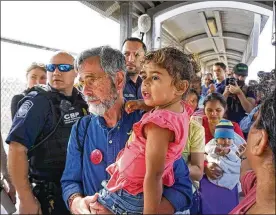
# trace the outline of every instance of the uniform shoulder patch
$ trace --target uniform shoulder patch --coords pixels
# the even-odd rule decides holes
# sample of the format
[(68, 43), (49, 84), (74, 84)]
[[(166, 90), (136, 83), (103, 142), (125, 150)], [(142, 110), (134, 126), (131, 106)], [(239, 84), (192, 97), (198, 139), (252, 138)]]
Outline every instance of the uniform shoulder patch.
[(16, 117), (25, 118), (28, 112), (31, 108), (33, 106), (33, 102), (29, 100), (28, 100), (24, 102), (20, 107), (17, 112)]

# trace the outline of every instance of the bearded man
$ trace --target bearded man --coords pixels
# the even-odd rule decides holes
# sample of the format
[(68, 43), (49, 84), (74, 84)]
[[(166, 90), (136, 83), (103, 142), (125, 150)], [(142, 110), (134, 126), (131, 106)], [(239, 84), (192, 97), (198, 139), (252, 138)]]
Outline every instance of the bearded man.
[[(70, 139), (68, 144), (66, 166), (61, 181), (63, 193), (63, 198), (68, 208), (72, 214), (109, 214), (110, 212), (97, 202), (98, 192), (102, 189), (101, 182), (108, 179), (109, 175), (106, 171), (107, 166), (115, 162), (118, 154), (125, 146), (131, 132), (133, 124), (139, 121), (142, 116), (141, 111), (134, 111), (128, 115), (124, 109), (125, 100), (123, 96), (125, 81), (126, 68), (124, 57), (120, 51), (104, 46), (83, 51), (77, 58), (75, 62), (75, 67), (83, 81), (82, 85), (83, 93), (86, 98), (90, 112), (94, 114), (83, 118), (72, 128)], [(183, 159), (181, 158), (174, 163), (174, 174), (175, 182), (173, 186), (169, 187), (164, 186), (163, 195), (158, 209), (160, 213), (171, 214), (177, 211), (183, 211), (189, 209), (192, 199), (192, 191), (188, 168)]]

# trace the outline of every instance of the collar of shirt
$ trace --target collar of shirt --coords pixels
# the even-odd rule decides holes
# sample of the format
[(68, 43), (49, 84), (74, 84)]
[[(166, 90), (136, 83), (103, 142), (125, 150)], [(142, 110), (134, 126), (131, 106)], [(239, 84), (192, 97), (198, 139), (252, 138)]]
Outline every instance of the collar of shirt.
[(129, 76), (126, 76), (126, 82), (125, 87), (123, 93), (124, 94), (124, 98), (128, 100), (132, 100), (143, 99), (141, 92), (141, 86), (142, 80), (139, 76), (137, 79), (136, 83), (135, 83), (131, 80)]
[(107, 127), (106, 122), (104, 118), (105, 117), (100, 116), (96, 116), (98, 122), (100, 126), (104, 129), (110, 130), (116, 127), (119, 127), (124, 120), (126, 116), (126, 112), (125, 112), (122, 107), (121, 112), (121, 117), (118, 121), (115, 126), (111, 128), (109, 127)]
[(225, 78), (222, 82), (218, 83), (216, 79), (215, 87), (216, 85), (216, 87), (221, 85), (225, 85), (226, 83), (226, 81)]
[[(124, 97), (124, 103), (121, 109), (121, 117), (113, 128), (107, 127), (104, 117), (98, 116), (96, 116), (98, 122), (100, 126), (104, 129), (110, 130), (116, 127), (120, 127), (120, 125), (123, 125), (121, 124), (127, 122), (130, 117), (131, 114), (135, 114), (133, 115), (139, 118), (138, 122), (142, 116), (145, 112), (145, 111), (136, 111), (130, 114), (127, 114), (125, 110), (124, 111), (125, 104), (127, 101)], [(137, 112), (137, 114), (135, 113)]]
[(73, 102), (74, 101), (76, 100), (78, 95), (80, 95), (82, 98), (83, 96), (74, 86), (73, 88), (72, 95), (70, 96), (66, 96), (58, 91), (58, 90), (54, 88), (48, 83), (48, 85), (50, 88), (52, 92), (58, 93), (63, 96), (69, 100)]
[(136, 83), (134, 83), (132, 79), (131, 79), (129, 75), (126, 75), (126, 82), (128, 83), (129, 82), (137, 86), (140, 86), (142, 84), (142, 80), (140, 76), (139, 75), (136, 81)]

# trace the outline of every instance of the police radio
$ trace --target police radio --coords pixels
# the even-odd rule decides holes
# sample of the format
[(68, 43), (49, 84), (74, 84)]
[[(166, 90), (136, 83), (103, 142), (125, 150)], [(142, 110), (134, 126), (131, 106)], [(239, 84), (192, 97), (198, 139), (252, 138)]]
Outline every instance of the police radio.
[(61, 100), (60, 107), (60, 109), (62, 114), (60, 115), (63, 115), (69, 111), (69, 110), (72, 105), (70, 101), (66, 100)]
[(28, 150), (27, 154), (29, 158), (31, 156), (31, 152), (41, 145), (47, 140), (54, 134), (58, 126), (66, 113), (69, 112), (70, 107), (71, 109), (72, 103), (70, 101), (66, 100), (61, 100), (59, 107), (61, 111), (61, 114), (59, 118), (57, 123), (54, 128), (45, 138), (35, 145), (29, 150)]

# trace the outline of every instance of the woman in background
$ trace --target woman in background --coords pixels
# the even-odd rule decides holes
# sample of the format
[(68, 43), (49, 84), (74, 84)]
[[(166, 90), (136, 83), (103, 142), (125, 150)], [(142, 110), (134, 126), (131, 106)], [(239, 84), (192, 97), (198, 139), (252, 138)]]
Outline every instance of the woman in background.
[[(189, 126), (189, 130), (187, 143), (183, 151), (182, 156), (187, 164), (190, 172), (190, 178), (193, 183), (193, 195), (192, 206), (190, 209), (190, 214), (201, 214), (201, 208), (199, 188), (199, 181), (202, 179), (204, 166), (204, 162), (205, 140), (205, 134), (204, 127), (196, 121), (190, 118)], [(191, 88), (187, 94), (184, 98), (184, 102), (189, 105), (193, 113), (198, 109), (199, 96), (195, 90)]]
[(245, 156), (242, 162), (240, 179), (245, 197), (238, 206), (233, 209), (229, 214), (275, 214), (275, 170), (276, 148), (276, 123), (275, 125), (276, 117), (276, 95), (275, 91), (266, 99), (261, 106), (257, 119), (251, 127), (248, 136), (247, 144), (245, 152)]
[[(215, 185), (208, 180), (209, 177), (214, 180), (219, 178), (223, 175), (223, 171), (217, 164), (205, 162), (204, 165), (204, 172), (205, 174), (200, 182), (201, 201), (202, 205), (201, 206), (202, 214), (226, 214), (230, 212), (239, 202), (238, 190), (238, 186), (236, 186), (231, 190)], [(212, 93), (208, 94), (204, 101), (204, 108), (205, 116), (202, 117), (198, 116), (191, 117), (196, 120), (202, 124), (205, 130), (205, 144), (207, 144), (210, 140), (214, 138), (214, 135), (217, 124), (223, 119), (227, 104), (223, 96), (219, 93)], [(232, 121), (234, 131), (240, 136), (244, 138), (242, 131), (238, 124)]]
[(19, 101), (26, 95), (26, 91), (31, 88), (35, 85), (40, 84), (46, 84), (46, 78), (47, 80), (46, 71), (45, 65), (41, 64), (33, 63), (27, 68), (26, 74), (27, 84), (27, 89), (25, 90), (20, 94), (14, 95), (11, 101), (11, 115), (13, 120), (18, 108), (17, 106)]

